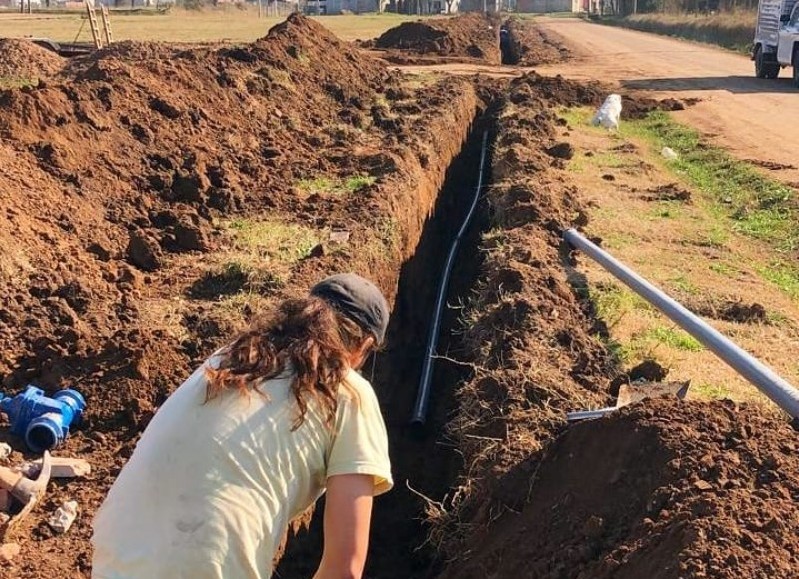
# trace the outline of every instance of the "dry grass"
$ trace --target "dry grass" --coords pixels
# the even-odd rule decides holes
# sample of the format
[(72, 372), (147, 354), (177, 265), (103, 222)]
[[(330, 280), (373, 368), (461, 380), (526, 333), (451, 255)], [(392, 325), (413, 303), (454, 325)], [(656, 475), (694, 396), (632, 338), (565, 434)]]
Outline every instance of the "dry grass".
[[(734, 301), (763, 304), (768, 316), (764, 322), (740, 323), (708, 318), (708, 322), (794, 383), (799, 383), (799, 368), (795, 361), (795, 345), (799, 330), (799, 300), (782, 286), (761, 274), (773, 262), (775, 250), (767, 241), (736, 230), (734, 219), (719, 211), (712, 193), (690, 184), (687, 176), (661, 157), (657, 145), (647, 140), (633, 123), (625, 123), (618, 135), (587, 126), (590, 111), (581, 114), (567, 113), (571, 130), (570, 141), (577, 149), (572, 177), (591, 205), (588, 233), (601, 237), (605, 248), (671, 295), (688, 305)], [(692, 380), (692, 396), (760, 401), (766, 398), (728, 367), (592, 262), (582, 259), (581, 264), (593, 301), (610, 330), (610, 345), (627, 369), (647, 358), (653, 358), (671, 370), (669, 380)], [(648, 201), (643, 199), (649, 189), (676, 182), (692, 194), (690, 203)], [(629, 171), (628, 167), (642, 160), (646, 165), (645, 171)], [(638, 151), (624, 152), (617, 148), (626, 143), (633, 143)], [(619, 156), (627, 160), (623, 164), (616, 161)], [(612, 174), (614, 181), (601, 178)]]
[(738, 11), (738, 12), (707, 15), (683, 14), (644, 14), (634, 15), (621, 19), (607, 20), (610, 24), (662, 35), (673, 36), (720, 46), (746, 54), (750, 51), (756, 23), (756, 11)]
[[(115, 40), (151, 40), (175, 42), (205, 42), (209, 41), (248, 42), (264, 36), (271, 27), (285, 18), (281, 17), (258, 18), (257, 8), (244, 9), (227, 7), (198, 11), (175, 9), (163, 14), (153, 11), (134, 14), (112, 14), (111, 23)], [(14, 13), (0, 13), (0, 37), (45, 37), (64, 42), (91, 42), (91, 34), (83, 12), (77, 11), (73, 14), (48, 14), (44, 12), (31, 15), (22, 15)], [(359, 15), (325, 16), (315, 18), (344, 40), (368, 39), (378, 36), (388, 29), (419, 17), (393, 14), (364, 14)]]

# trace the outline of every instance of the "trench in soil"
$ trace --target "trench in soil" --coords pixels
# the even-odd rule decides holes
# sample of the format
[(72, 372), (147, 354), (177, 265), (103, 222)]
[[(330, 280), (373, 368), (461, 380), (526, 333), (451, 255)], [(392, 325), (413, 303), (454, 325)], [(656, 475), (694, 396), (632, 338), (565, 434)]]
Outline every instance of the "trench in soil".
[[(434, 364), (429, 413), (424, 427), (410, 426), (410, 417), (416, 396), (439, 284), (447, 255), (472, 201), (478, 178), (482, 134), (493, 125), (492, 109), (475, 119), (461, 151), (449, 166), (433, 212), (425, 224), (414, 254), (402, 266), (397, 295), (391, 317), (386, 348), (365, 364), (360, 372), (374, 384), (387, 425), (395, 486), (392, 491), (376, 499), (372, 523), (369, 558), (364, 576), (376, 579), (421, 579), (434, 576), (438, 571), (433, 547), (425, 542), (427, 530), (424, 524), (424, 501), (416, 492), (439, 502), (454, 484), (462, 466), (460, 455), (442, 439), (442, 430), (453, 407), (455, 389), (468, 375), (467, 366), (438, 358)], [(450, 279), (437, 350), (437, 355), (455, 359), (463, 358), (457, 330), (460, 313), (477, 278), (482, 259), (478, 249), (481, 235), (488, 227), (488, 209), (482, 198), (457, 255)], [(316, 568), (322, 549), (322, 518), (324, 499), (318, 502), (310, 528), (289, 541), (286, 553), (274, 576), (289, 579), (311, 576)], [(486, 156), (483, 192), (490, 179), (490, 159)], [(488, 152), (494, 136), (489, 131)]]
[(519, 43), (517, 40), (512, 28), (508, 27), (509, 20), (503, 24), (503, 29), (507, 30), (507, 40), (505, 41), (500, 40), (501, 63), (504, 65), (515, 65), (519, 63), (520, 58)]

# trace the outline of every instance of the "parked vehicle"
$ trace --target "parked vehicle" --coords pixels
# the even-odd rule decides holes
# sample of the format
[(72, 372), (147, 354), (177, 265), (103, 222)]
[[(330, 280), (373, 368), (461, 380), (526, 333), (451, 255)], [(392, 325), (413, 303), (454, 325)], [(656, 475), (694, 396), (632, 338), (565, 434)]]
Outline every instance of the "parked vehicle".
[(776, 78), (783, 67), (793, 66), (793, 84), (799, 89), (799, 0), (759, 0), (758, 15), (752, 57), (755, 63), (755, 75), (759, 78)]

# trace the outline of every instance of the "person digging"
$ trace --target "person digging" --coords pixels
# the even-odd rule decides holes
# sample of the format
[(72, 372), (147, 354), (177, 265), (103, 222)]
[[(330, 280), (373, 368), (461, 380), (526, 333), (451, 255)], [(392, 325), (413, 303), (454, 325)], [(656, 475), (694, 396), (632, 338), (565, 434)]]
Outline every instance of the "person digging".
[(209, 359), (170, 396), (151, 421), (94, 519), (92, 577), (99, 579), (143, 578), (152, 579), (269, 578), (273, 571), (273, 558), (290, 522), (326, 492), (323, 553), (315, 579), (361, 578), (365, 566), (373, 498), (393, 487), (385, 426), (372, 385), (355, 371), (384, 340), (389, 316), (388, 303), (374, 284), (354, 274), (338, 274), (317, 283), (306, 298), (287, 300)]

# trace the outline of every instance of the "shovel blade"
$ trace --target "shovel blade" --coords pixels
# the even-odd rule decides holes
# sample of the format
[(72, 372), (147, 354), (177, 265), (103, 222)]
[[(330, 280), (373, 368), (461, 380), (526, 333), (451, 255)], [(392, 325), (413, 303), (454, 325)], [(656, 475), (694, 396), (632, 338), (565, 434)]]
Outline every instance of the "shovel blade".
[(619, 393), (617, 399), (617, 407), (621, 407), (650, 398), (665, 396), (675, 396), (680, 399), (684, 399), (690, 386), (690, 382), (671, 382), (667, 383), (643, 382), (642, 383), (624, 384), (620, 386)]

